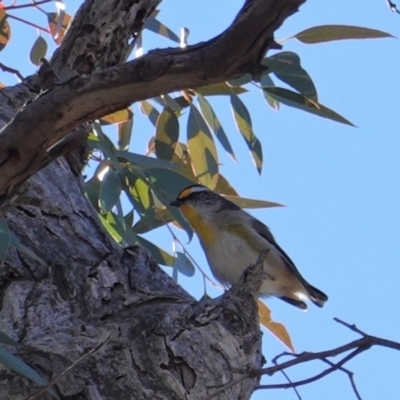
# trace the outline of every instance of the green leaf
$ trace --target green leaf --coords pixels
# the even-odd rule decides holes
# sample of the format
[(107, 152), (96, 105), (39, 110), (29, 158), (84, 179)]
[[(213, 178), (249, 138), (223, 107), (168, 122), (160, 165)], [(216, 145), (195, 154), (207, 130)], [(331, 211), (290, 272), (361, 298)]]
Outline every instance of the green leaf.
[(179, 112), (181, 111), (181, 107), (179, 103), (173, 98), (167, 94), (166, 94), (162, 96), (162, 99), (165, 106), (173, 111)]
[(205, 120), (208, 124), (223, 147), (226, 152), (236, 161), (236, 158), (230, 143), (226, 134), (220, 123), (220, 122), (215, 113), (213, 109), (207, 100), (199, 93), (197, 96), (202, 114)]
[(120, 196), (122, 187), (121, 182), (120, 176), (115, 170), (110, 168), (108, 172), (104, 176), (101, 182), (99, 197), (99, 206), (102, 211), (106, 213), (112, 209), (116, 204)]
[(131, 139), (133, 124), (133, 116), (132, 114), (132, 118), (124, 122), (118, 124), (118, 142), (117, 142), (119, 151), (120, 150), (127, 151), (129, 148), (130, 143)]
[(321, 104), (313, 102), (303, 96), (302, 95), (286, 89), (278, 87), (274, 88), (270, 87), (262, 89), (267, 92), (273, 97), (280, 102), (287, 105), (319, 116), (325, 118), (333, 120), (347, 125), (354, 126), (351, 122), (346, 119), (332, 110), (326, 107)]
[(179, 96), (175, 98), (174, 97), (174, 101), (179, 105), (181, 109), (189, 107), (191, 103), (189, 103), (187, 99), (183, 96)]
[(84, 191), (86, 196), (98, 212), (99, 210), (99, 195), (100, 191), (101, 183), (97, 178), (97, 172), (95, 172), (93, 177), (91, 179), (84, 183)]
[(258, 173), (261, 174), (263, 159), (261, 143), (256, 136), (253, 131), (252, 126), (250, 115), (246, 107), (236, 94), (232, 93), (230, 98), (234, 117), (236, 124), (237, 128), (244, 138), (249, 149), (253, 160), (257, 169)]
[(47, 43), (43, 37), (42, 36), (38, 36), (32, 47), (31, 51), (30, 52), (30, 60), (34, 65), (39, 66), (41, 63), (41, 59), (45, 57), (47, 50)]
[(221, 174), (220, 173), (217, 186), (215, 189), (216, 192), (222, 195), (227, 195), (238, 196), (237, 192), (235, 190), (230, 184), (225, 177)]
[(237, 196), (227, 195), (224, 196), (224, 197), (239, 206), (243, 208), (254, 209), (263, 208), (280, 207), (284, 207), (284, 206), (278, 203), (262, 200), (250, 199)]
[(47, 265), (43, 259), (38, 256), (29, 248), (22, 244), (22, 243), (16, 235), (12, 232), (10, 232), (10, 245), (11, 245), (21, 252), (27, 255), (38, 262), (43, 266), (47, 266)]
[(1, 218), (0, 221), (0, 264), (2, 264), (5, 260), (8, 250), (10, 243), (10, 233), (7, 222), (4, 218)]
[(148, 102), (144, 100), (139, 103), (139, 107), (141, 112), (148, 117), (153, 125), (156, 126), (157, 121), (159, 117), (159, 113), (155, 107), (154, 107)]
[(362, 27), (342, 25), (322, 25), (307, 29), (298, 33), (292, 37), (297, 39), (303, 43), (312, 44), (337, 40), (354, 39), (362, 39), (385, 38), (394, 37), (388, 33), (378, 30)]
[(123, 228), (119, 223), (118, 218), (111, 212), (108, 213), (104, 215), (98, 213), (98, 217), (104, 228), (117, 243), (122, 244), (124, 234), (125, 230)]
[(134, 218), (134, 211), (133, 209), (127, 214), (126, 214), (124, 218), (126, 226), (131, 227), (133, 226)]
[(153, 219), (151, 220), (144, 218), (140, 219), (133, 227), (133, 231), (139, 234), (145, 233), (162, 226), (175, 220), (175, 218), (167, 207), (162, 209), (158, 209), (155, 211)]
[(148, 17), (146, 21), (144, 27), (144, 28), (178, 43), (180, 43), (180, 38), (173, 32), (167, 27), (160, 22), (155, 18), (153, 17)]
[[(278, 111), (280, 107), (280, 103), (274, 98), (269, 95), (266, 91), (262, 90), (261, 90), (265, 99), (267, 103), (274, 111)], [(263, 88), (266, 87), (275, 87), (274, 83), (268, 74), (264, 74), (261, 78), (260, 83)]]
[(202, 116), (195, 106), (192, 104), (190, 108), (187, 127), (187, 140), (188, 150), (192, 161), (192, 165), (194, 173), (201, 183), (211, 189), (215, 188), (218, 181), (218, 161), (216, 147), (208, 127)]
[[(146, 216), (148, 210), (153, 210), (154, 208), (154, 204), (150, 189), (148, 184), (145, 180), (141, 178), (136, 178), (134, 185), (130, 188), (130, 192), (135, 202), (135, 207), (138, 213), (142, 216)], [(150, 214), (153, 215), (154, 211)]]
[(105, 135), (99, 123), (95, 122), (92, 124), (94, 135), (89, 135), (88, 142), (90, 148), (95, 149), (100, 149), (118, 171), (122, 170), (118, 159), (116, 155), (116, 149), (114, 145), (110, 139)]
[(187, 233), (190, 240), (193, 235), (193, 230), (177, 208), (170, 205), (171, 201), (175, 200), (178, 193), (186, 187), (195, 183), (184, 176), (173, 171), (159, 168), (155, 168), (144, 171), (147, 181), (157, 197), (167, 208), (180, 225)]
[(237, 94), (239, 94), (247, 92), (248, 90), (241, 87), (231, 87), (225, 82), (220, 82), (222, 83), (218, 83), (192, 89), (196, 92), (204, 96), (219, 95), (229, 95), (233, 92)]
[(291, 86), (307, 98), (313, 101), (317, 102), (318, 100), (317, 92), (314, 84), (311, 78), (305, 70), (301, 66), (299, 56), (292, 52), (282, 52), (270, 57), (262, 60), (262, 64), (266, 65), (276, 76), (277, 78)]
[[(0, 363), (12, 370), (27, 378), (35, 383), (40, 386), (45, 386), (49, 383), (41, 375), (19, 358), (13, 354), (3, 347), (0, 346)], [(47, 391), (56, 398), (58, 399), (58, 397), (53, 389), (49, 388)]]
[(232, 87), (241, 86), (248, 83), (252, 82), (253, 78), (251, 74), (248, 73), (236, 79), (230, 80), (226, 82), (228, 85)]
[(14, 346), (20, 346), (20, 344), (11, 338), (3, 332), (0, 331), (0, 343), (3, 344)]
[(193, 264), (189, 258), (183, 253), (179, 251), (175, 253), (174, 268), (175, 268), (180, 272), (185, 275), (189, 277), (193, 276), (195, 273), (195, 269)]
[(174, 263), (174, 257), (162, 249), (145, 239), (137, 235), (137, 239), (139, 244), (147, 249), (158, 264), (161, 264), (167, 266), (173, 267)]
[(131, 164), (136, 167), (144, 170), (150, 168), (163, 168), (173, 170), (181, 170), (182, 166), (176, 163), (174, 163), (164, 160), (151, 157), (145, 156), (138, 154), (125, 151), (116, 151), (116, 154), (121, 162), (127, 162)]
[(155, 144), (155, 151), (158, 158), (170, 161), (172, 160), (175, 150), (176, 144), (179, 138), (179, 124), (178, 120), (176, 116), (169, 108), (165, 108), (160, 115), (157, 121), (156, 127)]

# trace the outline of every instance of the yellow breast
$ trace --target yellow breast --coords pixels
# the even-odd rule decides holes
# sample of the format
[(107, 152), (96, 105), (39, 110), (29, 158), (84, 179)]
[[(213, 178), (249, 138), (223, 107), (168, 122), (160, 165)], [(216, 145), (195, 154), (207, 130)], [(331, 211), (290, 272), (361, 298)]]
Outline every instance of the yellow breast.
[(216, 242), (218, 236), (218, 232), (216, 228), (207, 221), (197, 212), (191, 207), (187, 204), (182, 204), (180, 207), (181, 212), (182, 212), (198, 236), (203, 246), (207, 247)]

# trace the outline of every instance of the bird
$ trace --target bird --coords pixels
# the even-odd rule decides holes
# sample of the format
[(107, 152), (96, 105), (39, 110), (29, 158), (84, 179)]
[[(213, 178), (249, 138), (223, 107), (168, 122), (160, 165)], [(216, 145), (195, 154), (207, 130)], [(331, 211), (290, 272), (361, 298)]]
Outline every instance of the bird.
[(246, 267), (255, 263), (261, 252), (266, 251), (266, 256), (264, 260), (264, 279), (260, 291), (260, 297), (276, 297), (303, 310), (307, 310), (307, 305), (305, 301), (310, 301), (321, 308), (328, 299), (327, 295), (307, 282), (300, 273), (294, 263), (278, 244), (267, 226), (234, 203), (204, 186), (196, 184), (187, 187), (180, 192), (175, 200), (169, 203), (173, 206), (178, 207), (197, 235), (213, 274), (217, 280), (227, 287), (239, 282), (240, 277)]

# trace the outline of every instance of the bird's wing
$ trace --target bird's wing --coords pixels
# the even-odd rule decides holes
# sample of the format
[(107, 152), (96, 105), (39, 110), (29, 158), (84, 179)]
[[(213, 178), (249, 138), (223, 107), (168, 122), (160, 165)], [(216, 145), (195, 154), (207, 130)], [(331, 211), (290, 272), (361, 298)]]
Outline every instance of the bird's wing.
[(287, 265), (290, 269), (296, 272), (296, 275), (298, 275), (303, 279), (297, 269), (294, 263), (290, 258), (277, 243), (274, 238), (268, 227), (258, 220), (254, 218), (252, 218), (252, 226), (258, 234), (274, 246), (280, 254)]
[(313, 302), (319, 306), (322, 306), (324, 302), (328, 299), (325, 293), (316, 288), (311, 285), (304, 279), (291, 259), (277, 243), (274, 238), (268, 227), (258, 220), (252, 217), (252, 226), (258, 234), (266, 240), (273, 245), (280, 254), (283, 260), (287, 266), (295, 275), (303, 285), (312, 297)]

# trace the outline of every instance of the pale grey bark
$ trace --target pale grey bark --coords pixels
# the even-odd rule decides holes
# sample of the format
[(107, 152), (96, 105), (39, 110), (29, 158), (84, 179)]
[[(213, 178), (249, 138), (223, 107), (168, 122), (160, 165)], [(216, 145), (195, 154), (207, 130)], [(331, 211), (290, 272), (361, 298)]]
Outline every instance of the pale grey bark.
[[(84, 123), (136, 101), (171, 91), (225, 80), (247, 72), (257, 73), (260, 57), (273, 43), (273, 31), (306, 0), (248, 0), (231, 27), (218, 37), (187, 49), (158, 50), (140, 59), (124, 64), (130, 43), (141, 29), (143, 21), (155, 8), (161, 0), (126, 0), (114, 1), (90, 0), (82, 6), (61, 47), (52, 59), (52, 67), (62, 83), (48, 86), (49, 90), (42, 94), (43, 76), (30, 77), (23, 84), (0, 91), (0, 116), (7, 125), (0, 133), (0, 209), (6, 216), (12, 231), (48, 264), (44, 266), (12, 248), (4, 265), (0, 267), (0, 330), (23, 344), (16, 353), (48, 379), (52, 379), (106, 338), (112, 332), (110, 339), (97, 351), (59, 381), (55, 387), (60, 397), (66, 399), (203, 399), (225, 384), (238, 380), (261, 367), (260, 336), (256, 305), (251, 290), (234, 291), (208, 303), (198, 303), (159, 269), (144, 250), (123, 251), (109, 238), (97, 220), (95, 213), (83, 194), (79, 170), (86, 131)], [(38, 388), (31, 382), (0, 366), (0, 399), (22, 399)], [(247, 378), (218, 395), (217, 399), (248, 399), (259, 378)]]

